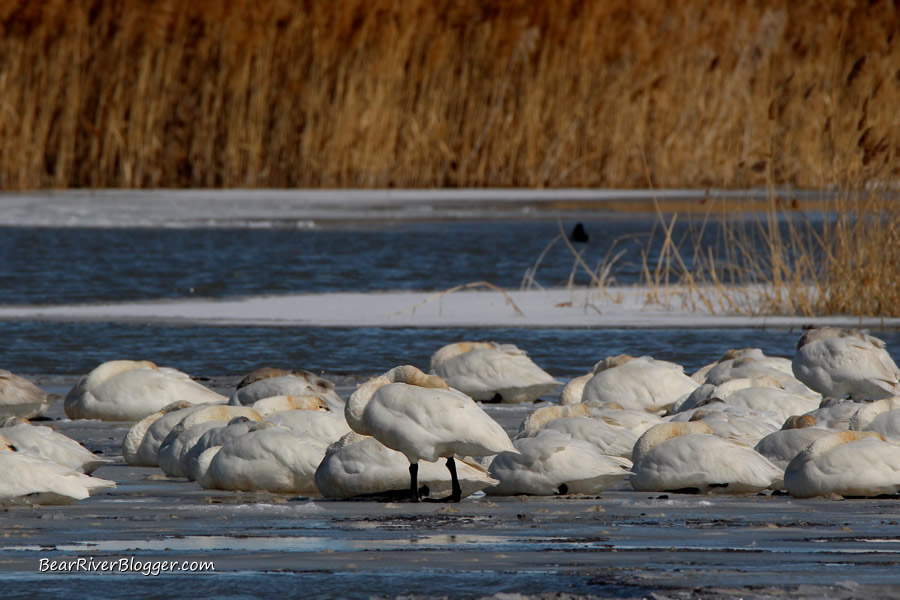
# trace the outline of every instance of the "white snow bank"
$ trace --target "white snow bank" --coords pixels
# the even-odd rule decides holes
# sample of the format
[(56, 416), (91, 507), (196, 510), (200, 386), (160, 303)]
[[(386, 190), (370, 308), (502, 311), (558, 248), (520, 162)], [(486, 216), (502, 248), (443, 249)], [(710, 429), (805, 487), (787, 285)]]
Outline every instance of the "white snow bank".
[(200, 299), (48, 306), (0, 306), (0, 320), (44, 320), (197, 324), (223, 326), (422, 327), (601, 328), (662, 328), (685, 327), (723, 328), (793, 328), (814, 324), (874, 328), (900, 326), (900, 319), (862, 318), (843, 316), (818, 317), (754, 316), (714, 314), (699, 304), (694, 309), (682, 305), (681, 294), (677, 289), (670, 289), (669, 307), (647, 303), (648, 289), (640, 287), (613, 288), (602, 296), (588, 289), (524, 291), (463, 291), (439, 294), (428, 292), (323, 293), (249, 297), (234, 299)]

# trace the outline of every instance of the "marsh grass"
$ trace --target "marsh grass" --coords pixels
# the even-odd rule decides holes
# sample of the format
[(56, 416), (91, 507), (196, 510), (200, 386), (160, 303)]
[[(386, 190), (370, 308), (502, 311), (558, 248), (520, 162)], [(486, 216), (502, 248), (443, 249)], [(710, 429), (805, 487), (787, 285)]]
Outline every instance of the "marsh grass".
[(621, 0), (533, 2), (518, 0), (349, 0), (340, 2), (180, 0), (0, 0), (0, 187), (7, 190), (58, 187), (645, 187), (647, 170), (655, 187), (731, 187), (783, 184), (814, 188), (851, 181), (894, 181), (900, 174), (900, 41), (900, 18), (894, 2), (822, 2), (667, 0)]
[[(822, 200), (814, 209), (800, 210), (797, 204), (770, 193), (766, 211), (735, 214), (726, 200), (712, 200), (703, 216), (693, 215), (690, 225), (675, 236), (679, 215), (658, 211), (641, 253), (640, 287), (646, 291), (645, 303), (673, 306), (692, 311), (753, 315), (841, 315), (900, 317), (900, 214), (895, 193), (864, 189), (837, 191)], [(579, 252), (567, 241), (573, 260), (572, 268), (588, 272), (591, 288), (598, 296), (615, 297), (615, 265), (621, 255), (609, 249), (599, 267), (590, 269)], [(527, 289), (544, 257), (543, 253), (523, 278), (523, 289)], [(710, 227), (716, 231), (712, 243), (705, 234)], [(566, 239), (562, 233), (553, 240)]]

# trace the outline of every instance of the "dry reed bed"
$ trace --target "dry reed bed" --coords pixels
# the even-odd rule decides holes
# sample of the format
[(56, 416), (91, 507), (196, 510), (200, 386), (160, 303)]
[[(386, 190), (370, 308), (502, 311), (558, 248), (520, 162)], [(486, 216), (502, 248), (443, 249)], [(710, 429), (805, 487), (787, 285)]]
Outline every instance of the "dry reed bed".
[[(875, 191), (842, 191), (821, 202), (816, 211), (806, 212), (772, 194), (766, 211), (736, 214), (727, 200), (712, 200), (704, 216), (695, 214), (689, 226), (674, 234), (680, 215), (657, 212), (657, 220), (642, 251), (641, 286), (647, 289), (647, 303), (720, 313), (756, 315), (840, 315), (900, 317), (900, 212), (896, 207), (896, 192), (888, 195)], [(562, 239), (574, 258), (570, 287), (576, 270), (588, 273), (591, 288), (596, 294), (614, 300), (618, 297), (616, 275), (620, 253), (616, 254), (616, 239), (598, 267), (592, 269), (582, 257), (583, 251), (569, 242), (560, 224), (560, 231), (523, 277), (522, 290), (537, 286), (535, 274), (550, 248)], [(709, 229), (716, 235), (710, 242)]]
[(297, 186), (309, 187), (538, 186), (748, 186), (773, 183), (812, 187), (851, 182), (896, 180), (900, 168), (900, 57), (898, 9), (891, 2), (801, 1), (618, 0), (533, 2), (524, 0), (350, 0), (339, 2), (182, 0), (0, 0), (0, 188), (70, 187)]

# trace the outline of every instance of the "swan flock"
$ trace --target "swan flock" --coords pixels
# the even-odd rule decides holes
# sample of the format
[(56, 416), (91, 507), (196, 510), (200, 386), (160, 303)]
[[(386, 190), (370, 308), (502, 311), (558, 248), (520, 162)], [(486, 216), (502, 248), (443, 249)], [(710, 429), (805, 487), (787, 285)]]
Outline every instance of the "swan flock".
[[(428, 373), (412, 365), (396, 365), (360, 385), (344, 399), (329, 380), (305, 371), (266, 367), (249, 374), (227, 395), (212, 391), (181, 371), (147, 361), (117, 360), (104, 363), (80, 378), (63, 400), (67, 418), (128, 422), (120, 456), (99, 456), (51, 427), (30, 423), (56, 399), (22, 377), (0, 370), (0, 504), (39, 504), (73, 502), (101, 493), (114, 493), (115, 481), (91, 474), (114, 462), (161, 470), (169, 477), (185, 478), (204, 488), (346, 498), (457, 502), (470, 495), (595, 495), (616, 485), (644, 492), (723, 494), (787, 493), (795, 497), (869, 497), (900, 494), (900, 371), (882, 341), (860, 330), (824, 327), (804, 332), (791, 358), (768, 356), (756, 348), (734, 349), (690, 375), (680, 365), (646, 356), (601, 356), (589, 372), (563, 383), (545, 371), (514, 344), (459, 341), (434, 351)], [(491, 402), (531, 407), (517, 428), (506, 429), (489, 414)]]

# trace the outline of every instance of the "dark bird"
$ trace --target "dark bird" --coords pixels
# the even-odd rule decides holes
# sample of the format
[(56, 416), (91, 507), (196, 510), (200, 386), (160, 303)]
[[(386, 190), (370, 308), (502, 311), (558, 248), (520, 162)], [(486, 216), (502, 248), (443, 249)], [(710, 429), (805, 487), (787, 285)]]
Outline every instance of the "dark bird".
[(578, 243), (585, 243), (589, 241), (589, 236), (585, 230), (582, 223), (577, 223), (574, 227), (569, 237), (570, 241)]

